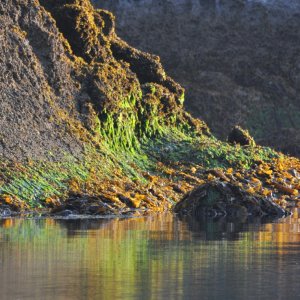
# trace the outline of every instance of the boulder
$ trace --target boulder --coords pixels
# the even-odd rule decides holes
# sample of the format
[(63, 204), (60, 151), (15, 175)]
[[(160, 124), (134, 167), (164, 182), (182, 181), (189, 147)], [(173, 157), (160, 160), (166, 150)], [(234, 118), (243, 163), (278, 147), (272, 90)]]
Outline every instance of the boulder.
[(239, 126), (235, 126), (232, 130), (228, 136), (228, 142), (234, 144), (239, 144), (242, 146), (253, 146), (253, 148), (256, 144), (254, 140), (250, 135), (248, 131), (243, 129)]
[(189, 215), (199, 217), (209, 217), (228, 216), (238, 218), (246, 216), (259, 216), (261, 217), (266, 215), (270, 216), (279, 217), (285, 216), (289, 213), (272, 201), (270, 197), (262, 197), (258, 195), (254, 195), (243, 190), (234, 184), (222, 182), (217, 180), (206, 183), (197, 187), (189, 193), (185, 195), (183, 199), (175, 206), (174, 211), (181, 214)]

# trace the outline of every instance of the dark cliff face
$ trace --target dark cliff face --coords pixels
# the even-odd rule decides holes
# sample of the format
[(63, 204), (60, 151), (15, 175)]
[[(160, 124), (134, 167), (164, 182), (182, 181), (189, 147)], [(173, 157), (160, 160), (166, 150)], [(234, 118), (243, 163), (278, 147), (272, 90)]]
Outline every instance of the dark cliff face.
[(26, 157), (36, 158), (51, 157), (52, 151), (58, 156), (66, 152), (79, 156), (82, 148), (77, 138), (71, 134), (65, 123), (57, 122), (59, 118), (57, 109), (65, 110), (70, 115), (76, 115), (76, 103), (72, 100), (77, 91), (76, 84), (70, 75), (72, 70), (70, 60), (64, 45), (60, 41), (60, 36), (53, 19), (33, 1), (14, 1), (6, 0), (0, 2), (0, 92), (0, 156), (5, 158), (22, 159)]
[[(161, 146), (170, 149), (176, 148), (174, 159), (181, 160), (178, 155), (186, 156), (187, 143), (198, 143), (197, 138), (212, 139), (205, 122), (193, 118), (183, 109), (184, 89), (165, 73), (158, 56), (134, 49), (115, 34), (115, 16), (108, 11), (94, 8), (89, 0), (2, 0), (0, 4), (0, 209), (0, 216), (25, 209), (46, 207), (63, 209), (71, 206), (76, 213), (102, 214), (117, 213), (117, 209), (138, 208), (145, 198), (144, 208), (151, 207), (159, 211), (170, 208), (169, 196), (156, 193), (151, 183), (151, 195), (145, 182), (156, 181), (177, 199), (182, 191), (176, 192), (167, 184), (174, 184), (165, 176), (154, 179), (148, 172), (155, 170), (160, 158)], [(273, 151), (266, 149), (254, 149), (258, 156), (276, 156)], [(71, 202), (66, 206), (61, 202), (68, 198)], [(79, 198), (78, 207), (72, 203)], [(233, 151), (234, 147), (227, 145)]]
[(0, 157), (19, 160), (28, 159), (50, 159), (58, 160), (67, 153), (79, 158), (87, 141), (104, 138), (99, 134), (99, 122), (105, 127), (108, 120), (121, 128), (130, 127), (133, 136), (122, 134), (131, 138), (140, 132), (146, 135), (154, 129), (147, 125), (152, 123), (147, 118), (145, 107), (155, 108), (161, 122), (167, 121), (176, 115), (176, 122), (181, 118), (193, 125), (200, 126), (201, 122), (192, 119), (182, 108), (184, 93), (183, 88), (166, 75), (158, 57), (132, 48), (115, 34), (114, 16), (108, 11), (93, 8), (89, 1), (77, 0), (56, 1), (18, 0), (5, 0), (0, 3), (0, 91)]
[(283, 1), (279, 0), (267, 1), (233, 1), (183, 0), (162, 1), (156, 0), (116, 1), (94, 1), (96, 5), (100, 5), (114, 12), (118, 19), (117, 31), (120, 36), (141, 49), (153, 52), (161, 56), (162, 61), (171, 75), (186, 88), (186, 107), (196, 116), (205, 120), (216, 134), (225, 138), (232, 125), (239, 124), (248, 128), (259, 143), (274, 146), (289, 153), (299, 156), (300, 124), (300, 1)]

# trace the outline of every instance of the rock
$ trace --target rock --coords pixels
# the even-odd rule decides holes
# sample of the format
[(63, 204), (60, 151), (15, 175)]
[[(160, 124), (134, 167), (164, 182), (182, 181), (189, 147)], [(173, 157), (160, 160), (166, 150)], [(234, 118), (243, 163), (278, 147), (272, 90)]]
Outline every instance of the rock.
[(261, 216), (265, 215), (277, 217), (281, 217), (288, 214), (285, 210), (268, 198), (261, 197), (250, 194), (242, 190), (237, 186), (230, 183), (226, 183), (218, 181), (214, 181), (199, 186), (189, 193), (175, 206), (174, 211), (178, 213), (200, 217), (202, 216), (215, 217), (222, 215), (237, 218), (241, 218), (245, 216)]
[(143, 215), (144, 211), (142, 211), (131, 209), (132, 210), (123, 211), (122, 214), (123, 216), (134, 217), (138, 217), (142, 215)]
[(0, 208), (0, 217), (8, 217), (12, 215), (12, 212), (9, 206), (7, 205), (1, 205)]
[[(0, 32), (1, 45), (0, 50), (0, 93), (0, 125), (1, 129), (0, 138), (0, 156), (6, 158), (21, 161), (27, 158), (45, 159), (52, 160), (61, 158), (65, 153), (70, 152), (76, 157), (80, 157), (82, 152), (82, 144), (77, 137), (69, 132), (67, 124), (62, 122), (56, 122), (59, 118), (58, 113), (50, 104), (51, 100), (60, 108), (67, 107), (71, 118), (77, 114), (75, 107), (77, 101), (73, 100), (77, 92), (76, 83), (71, 77), (72, 71), (68, 52), (64, 46), (60, 33), (57, 29), (51, 16), (41, 8), (37, 1), (28, 0), (18, 1), (5, 0), (0, 2), (0, 22), (3, 26)], [(52, 155), (55, 148), (55, 156)]]
[(132, 197), (127, 197), (123, 195), (118, 195), (119, 198), (121, 202), (122, 202), (128, 206), (130, 208), (139, 208), (141, 203), (141, 199)]
[(228, 136), (228, 142), (234, 144), (239, 144), (243, 146), (250, 146), (254, 147), (256, 144), (254, 140), (250, 135), (248, 131), (243, 129), (239, 126), (235, 126), (232, 130)]
[[(184, 89), (166, 74), (158, 57), (135, 49), (122, 40), (114, 31), (114, 18), (109, 12), (94, 9), (89, 0), (2, 0), (0, 4), (0, 21), (3, 26), (0, 31), (0, 121), (1, 191), (8, 190), (12, 194), (5, 203), (18, 203), (21, 209), (29, 209), (35, 204), (48, 205), (58, 198), (64, 199), (68, 195), (69, 199), (56, 202), (58, 215), (67, 216), (73, 213), (86, 214), (107, 214), (118, 208), (134, 209), (143, 206), (156, 211), (168, 210), (178, 196), (170, 186), (173, 180), (182, 179), (183, 186), (187, 188), (205, 181), (197, 177), (201, 172), (188, 168), (193, 174), (178, 173), (185, 163), (190, 164), (194, 159), (198, 161), (198, 155), (186, 155), (185, 147), (198, 147), (198, 137), (209, 134), (209, 130), (204, 122), (191, 116), (183, 109)], [(242, 215), (244, 204), (237, 201), (234, 205), (226, 200), (225, 194), (238, 198), (233, 186), (220, 184), (220, 189), (208, 187), (209, 200), (214, 204), (206, 203), (208, 213), (213, 216), (230, 212), (234, 215)], [(242, 62), (236, 66), (248, 76), (241, 76), (242, 80), (252, 79), (253, 68)], [(153, 181), (146, 177), (145, 185), (141, 173), (154, 171)], [(229, 180), (229, 176), (217, 171), (215, 175), (220, 179)], [(123, 185), (127, 181), (135, 182), (135, 188), (129, 189)], [(225, 158), (223, 153), (216, 154), (218, 163)], [(50, 192), (56, 195), (54, 199), (43, 198)], [(167, 144), (160, 151), (156, 141)], [(115, 192), (107, 189), (111, 184), (116, 186)], [(271, 210), (270, 203), (265, 202), (265, 209)], [(172, 160), (163, 159), (162, 151)], [(214, 193), (224, 202), (214, 200)], [(173, 157), (172, 152), (177, 150), (177, 140), (179, 151)], [(25, 196), (18, 200), (20, 192)], [(225, 162), (231, 164), (231, 160), (227, 158)], [(199, 62), (194, 56), (192, 62)]]
[(78, 195), (78, 199), (73, 197), (68, 199), (61, 207), (52, 209), (52, 213), (55, 215), (66, 215), (70, 213), (74, 214), (91, 215), (103, 215), (112, 214), (116, 213), (115, 208), (108, 204), (104, 202), (104, 198), (100, 196), (98, 197), (94, 196), (82, 195)]
[[(265, 145), (276, 147), (292, 155), (300, 155), (299, 139), (300, 133), (300, 120), (298, 116), (300, 109), (299, 93), (300, 79), (300, 33), (300, 0), (257, 1), (243, 0), (224, 0), (220, 1), (206, 0), (170, 0), (166, 1), (152, 0), (113, 0), (107, 1), (93, 0), (96, 6), (110, 10), (115, 14), (118, 22), (117, 32), (120, 37), (139, 48), (159, 55), (167, 70), (177, 81), (183, 83), (187, 91), (185, 104), (188, 110), (210, 124), (212, 131), (225, 139), (231, 127), (240, 122), (243, 127), (250, 128), (253, 136)], [(293, 134), (286, 135), (286, 128), (293, 129), (298, 137), (296, 141)]]
[(184, 192), (184, 191), (179, 184), (175, 184), (173, 187), (173, 190), (178, 193), (183, 194)]
[[(121, 115), (125, 121), (125, 110), (120, 111), (125, 98), (137, 103), (141, 100), (143, 86), (155, 82), (161, 94), (146, 100), (149, 104), (155, 97), (155, 108), (159, 108), (158, 114), (163, 119), (165, 115), (170, 116), (172, 112), (190, 122), (189, 116), (181, 112), (184, 95), (184, 89), (167, 75), (162, 66), (159, 57), (133, 48), (116, 35), (114, 17), (110, 12), (100, 9), (94, 9), (89, 0), (68, 0), (64, 1), (48, 0), (35, 1), (31, 0), (5, 0), (0, 2), (0, 21), (4, 26), (0, 33), (1, 44), (0, 51), (0, 101), (1, 105), (0, 124), (1, 129), (0, 140), (0, 153), (3, 157), (19, 161), (27, 159), (60, 160), (68, 151), (76, 158), (81, 158), (85, 141), (90, 139), (90, 133), (94, 134), (99, 126), (99, 120), (107, 119), (107, 112), (114, 115), (113, 119), (118, 120)], [(135, 120), (134, 124), (140, 124), (146, 120), (144, 114), (141, 120)], [(131, 108), (138, 110), (138, 106)]]
[(66, 210), (68, 209), (64, 210), (63, 210), (55, 214), (58, 216), (65, 217), (66, 217), (73, 214), (74, 213), (70, 210)]
[(109, 213), (110, 211), (106, 204), (100, 203), (93, 203), (95, 204), (91, 204), (87, 209), (87, 212), (90, 214), (97, 215), (101, 215)]
[(230, 204), (232, 205), (227, 205), (226, 210), (227, 214), (229, 217), (233, 217), (239, 219), (243, 218), (243, 217), (248, 215), (248, 211), (246, 207), (242, 205), (238, 204)]

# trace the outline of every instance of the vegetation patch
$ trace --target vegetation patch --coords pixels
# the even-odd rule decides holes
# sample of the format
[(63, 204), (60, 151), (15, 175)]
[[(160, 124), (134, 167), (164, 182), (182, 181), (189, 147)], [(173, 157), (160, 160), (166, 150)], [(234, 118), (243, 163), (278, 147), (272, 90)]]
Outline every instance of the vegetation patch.
[[(109, 12), (94, 9), (88, 0), (41, 1), (34, 4), (45, 18), (50, 18), (40, 4), (47, 10), (55, 21), (51, 23), (53, 32), (57, 29), (61, 32), (56, 41), (70, 59), (62, 69), (72, 71), (61, 80), (67, 80), (66, 86), (72, 86), (63, 97), (70, 99), (75, 102), (70, 106), (63, 102), (59, 106), (52, 98), (61, 91), (49, 85), (45, 91), (52, 114), (48, 119), (56, 125), (64, 124), (67, 132), (59, 132), (63, 141), (73, 137), (81, 144), (84, 150), (80, 158), (66, 152), (63, 158), (57, 158), (54, 150), (52, 159), (24, 157), (23, 161), (0, 160), (0, 213), (5, 210), (5, 215), (33, 209), (66, 216), (70, 214), (141, 214), (151, 211), (162, 211), (170, 209), (194, 188), (207, 189), (209, 205), (215, 203), (216, 197), (212, 186), (226, 186), (239, 189), (241, 195), (256, 197), (257, 202), (265, 203), (265, 198), (284, 207), (285, 200), (296, 203), (299, 189), (299, 161), (284, 156), (268, 148), (257, 146), (247, 131), (237, 127), (229, 139), (230, 143), (221, 141), (212, 136), (207, 126), (203, 121), (195, 119), (183, 109), (184, 89), (165, 74), (158, 57), (136, 50), (120, 39), (114, 32), (114, 18)], [(48, 66), (44, 63), (44, 73)], [(37, 128), (25, 128), (29, 131)]]

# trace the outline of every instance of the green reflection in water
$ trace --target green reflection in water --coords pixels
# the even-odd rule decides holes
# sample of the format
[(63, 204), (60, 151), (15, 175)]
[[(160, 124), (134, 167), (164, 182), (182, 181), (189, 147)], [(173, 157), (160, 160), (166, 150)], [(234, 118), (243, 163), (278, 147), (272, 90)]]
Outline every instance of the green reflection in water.
[(0, 230), (0, 283), (1, 299), (190, 299), (267, 299), (288, 296), (290, 300), (299, 293), (298, 284), (300, 249), (300, 224), (297, 216), (273, 223), (262, 224), (230, 223), (224, 221), (208, 222), (189, 220), (180, 220), (171, 214), (131, 219), (69, 220), (30, 220), (12, 219), (2, 220)]

